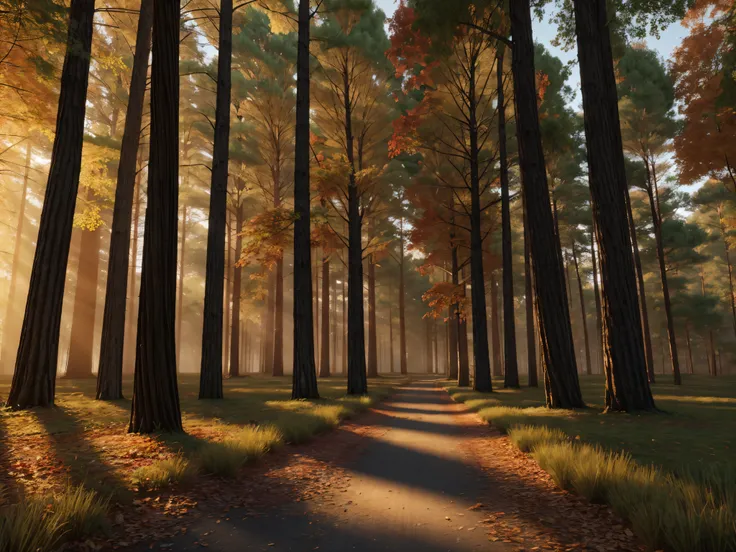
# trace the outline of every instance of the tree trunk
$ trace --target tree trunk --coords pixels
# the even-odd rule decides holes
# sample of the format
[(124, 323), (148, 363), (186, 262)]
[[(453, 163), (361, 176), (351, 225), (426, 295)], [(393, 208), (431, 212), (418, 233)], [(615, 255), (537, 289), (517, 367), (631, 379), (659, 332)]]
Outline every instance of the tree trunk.
[(400, 372), (403, 376), (408, 373), (407, 362), (407, 348), (406, 337), (405, 314), (405, 274), (404, 227), (404, 220), (402, 216), (400, 223), (400, 251), (399, 274), (399, 317), (400, 361)]
[(330, 377), (330, 303), (329, 299), (330, 293), (330, 263), (329, 258), (326, 254), (322, 260), (322, 309), (321, 332), (321, 352), (319, 377)]
[(425, 317), (425, 369), (427, 374), (432, 374), (434, 371), (433, 367), (432, 346), (431, 325), (431, 321), (429, 317)]
[[(467, 322), (466, 318), (461, 316), (459, 310), (456, 313), (456, 321), (458, 329), (458, 386), (463, 387), (468, 387), (470, 383), (469, 356), (467, 337)], [(464, 273), (462, 276), (463, 297), (465, 297), (465, 292), (466, 286), (464, 282)], [(456, 247), (453, 263), (457, 263)]]
[(179, 133), (178, 128), (179, 98), (179, 44), (180, 10), (178, 4), (158, 2), (154, 3), (151, 103), (151, 144), (149, 161), (148, 205), (146, 217), (137, 341), (137, 351), (131, 416), (129, 432), (150, 433), (154, 431), (182, 431), (177, 381), (175, 341), (175, 301), (176, 297)]
[(524, 198), (528, 216), (530, 244), (539, 317), (539, 324), (546, 377), (545, 393), (548, 406), (556, 408), (571, 408), (584, 406), (577, 373), (571, 327), (565, 287), (562, 261), (557, 250), (539, 125), (534, 62), (534, 48), (529, 0), (516, 0), (510, 4), (511, 27), (513, 38), (513, 67), (517, 120), (517, 134)]
[(590, 347), (585, 304), (582, 280), (581, 279), (575, 243), (573, 242), (572, 247), (573, 259), (578, 285), (581, 313), (581, 320), (584, 333), (584, 340), (586, 360), (586, 375), (592, 375), (592, 369)]
[(139, 232), (141, 197), (141, 177), (142, 171), (140, 168), (136, 176), (136, 196), (133, 217), (133, 234), (130, 251), (130, 273), (128, 279), (128, 301), (126, 311), (125, 348), (123, 362), (123, 373), (128, 374), (132, 374), (134, 370), (136, 352), (135, 351), (136, 338), (137, 304), (138, 295), (136, 292), (139, 288), (137, 272), (138, 266), (138, 254)]
[(313, 326), (310, 227), (310, 177), (309, 173), (310, 139), (310, 76), (309, 59), (310, 23), (311, 17), (309, 0), (299, 0), (298, 13), (297, 78), (295, 149), (294, 203), (296, 219), (294, 225), (294, 275), (293, 298), (294, 341), (292, 399), (319, 398), (314, 355), (314, 330)]
[[(66, 378), (93, 378), (92, 370), (99, 267), (101, 238), (101, 227), (94, 230), (81, 230), (81, 241), (74, 303), (72, 319), (70, 345)], [(87, 200), (93, 200), (93, 195), (91, 190), (87, 190)]]
[(347, 373), (347, 263), (343, 262), (342, 293), (342, 337), (343, 335), (342, 344), (341, 371), (343, 375)]
[(390, 373), (394, 374), (395, 370), (395, 365), (394, 360), (395, 356), (394, 351), (394, 343), (393, 320), (393, 311), (391, 306), (389, 306), (389, 353)]
[(241, 235), (243, 223), (243, 206), (242, 203), (236, 206), (236, 239), (235, 256), (236, 260), (234, 264), (232, 294), (231, 328), (230, 351), (230, 375), (236, 377), (241, 375), (241, 368), (239, 363), (240, 355), (239, 345), (240, 323), (241, 292), (242, 286), (242, 267), (238, 265), (237, 261), (242, 251), (242, 237)]
[(659, 268), (664, 302), (664, 306), (667, 325), (670, 357), (675, 386), (681, 384), (681, 378), (674, 323), (674, 318), (672, 313), (666, 265), (662, 237), (662, 222), (661, 213), (659, 209), (659, 198), (657, 188), (656, 174), (652, 165), (651, 169), (647, 162), (648, 187), (647, 188), (653, 222)]
[(330, 366), (332, 370), (336, 370), (337, 362), (337, 304), (338, 298), (336, 282), (334, 288), (332, 295), (331, 327), (332, 338), (332, 342), (330, 350), (331, 352), (331, 361)]
[(694, 367), (692, 351), (692, 347), (689, 329), (687, 322), (685, 325), (686, 345), (687, 343), (688, 355), (689, 373), (694, 375)]
[(179, 275), (177, 305), (176, 328), (176, 363), (179, 370), (181, 370), (181, 366), (180, 361), (181, 357), (183, 312), (184, 287), (186, 255), (187, 225), (188, 207), (184, 205), (182, 211), (181, 242), (179, 264)]
[[(457, 311), (458, 313), (458, 305), (450, 305), (448, 314), (449, 346), (449, 360), (448, 379), (453, 380), (458, 380), (458, 334), (459, 332)], [(456, 288), (459, 283), (459, 270), (457, 264), (457, 248), (453, 243), (452, 251), (451, 281)], [(454, 235), (451, 235), (451, 243), (454, 239)]]
[(631, 239), (626, 221), (626, 208), (625, 199), (627, 186), (618, 110), (618, 101), (605, 0), (573, 0), (576, 23), (588, 156), (590, 188), (600, 254), (600, 266), (602, 279), (605, 347), (606, 395), (606, 410), (619, 411), (653, 410), (655, 406), (646, 374), (646, 363), (634, 267), (630, 249)]
[(651, 339), (651, 333), (649, 323), (646, 293), (644, 283), (643, 272), (638, 244), (638, 238), (636, 232), (631, 205), (630, 195), (627, 188), (625, 195), (633, 256), (637, 277), (640, 305), (641, 322), (643, 333), (646, 358), (648, 379), (650, 383), (655, 383), (656, 375), (655, 377), (653, 350)]
[[(595, 232), (594, 226), (596, 221), (593, 221), (591, 229), (591, 254), (595, 303), (596, 309), (596, 354), (599, 373), (604, 373), (603, 366), (603, 346), (601, 302), (598, 280), (597, 257), (596, 249)], [(651, 343), (649, 343), (649, 353), (651, 353)], [(646, 330), (648, 333), (648, 324)], [(646, 338), (645, 343), (646, 346)]]
[[(118, 169), (108, 263), (106, 289), (101, 338), (101, 343), (96, 396), (97, 400), (114, 400), (123, 398), (122, 385), (126, 322), (126, 315), (130, 321), (129, 327), (132, 335), (133, 309), (126, 309), (126, 292), (133, 293), (134, 282), (128, 282), (132, 210), (136, 183), (137, 158), (141, 131), (153, 19), (153, 1), (142, 0), (140, 7), (132, 72)], [(137, 252), (137, 239), (134, 244), (131, 278), (135, 280), (135, 268)], [(138, 211), (140, 205), (136, 204), (135, 233), (137, 238)], [(131, 334), (129, 338), (131, 344), (134, 338)]]
[(67, 47), (62, 72), (56, 129), (47, 184), (20, 338), (14, 373), (7, 404), (12, 409), (24, 409), (36, 406), (50, 406), (54, 403), (61, 315), (74, 212), (80, 173), (94, 11), (94, 0), (72, 0), (69, 12)]
[(472, 63), (469, 68), (468, 98), (470, 182), (471, 204), (470, 219), (471, 306), (473, 321), (473, 350), (475, 365), (474, 390), (484, 392), (492, 392), (491, 372), (487, 330), (487, 315), (485, 289), (485, 277), (484, 273), (481, 222), (481, 211), (478, 134), (476, 86), (476, 75), (477, 63)]
[(377, 333), (376, 310), (376, 284), (375, 263), (372, 254), (368, 260), (368, 306), (369, 310), (368, 323), (368, 356), (367, 373), (368, 377), (377, 377), (378, 373), (377, 348)]
[(491, 332), (492, 354), (492, 364), (493, 376), (498, 377), (503, 376), (503, 366), (501, 346), (499, 312), (498, 283), (497, 285), (496, 273), (492, 271), (490, 276), (491, 300)]
[(215, 124), (208, 230), (206, 269), (199, 399), (216, 399), (223, 398), (222, 384), (223, 362), (223, 292), (226, 270), (224, 255), (227, 217), (227, 198), (229, 155), (232, 45), (232, 27), (233, 7), (232, 0), (221, 0), (220, 11), (220, 23), (218, 43), (218, 65)]
[(11, 364), (10, 358), (12, 354), (11, 343), (14, 343), (19, 330), (18, 323), (19, 314), (17, 310), (17, 289), (18, 273), (20, 262), (20, 255), (23, 243), (23, 232), (25, 224), (25, 212), (27, 201), (30, 168), (31, 168), (32, 147), (29, 139), (26, 145), (26, 157), (23, 181), (23, 187), (20, 200), (14, 243), (14, 248), (9, 288), (3, 325), (2, 346), (0, 350), (0, 373)]
[(507, 151), (506, 120), (504, 90), (504, 50), (502, 47), (498, 52), (497, 67), (498, 115), (499, 139), (499, 156), (502, 203), (502, 247), (503, 281), (504, 345), (504, 388), (519, 388), (518, 364), (517, 355), (515, 320), (515, 298), (513, 280), (512, 247), (509, 180), (508, 172)]
[(530, 243), (528, 231), (528, 227), (529, 223), (527, 217), (526, 207), (522, 193), (523, 211), (524, 239), (525, 293), (526, 319), (527, 357), (528, 383), (529, 387), (538, 387), (536, 342), (535, 327), (533, 279), (531, 268), (531, 262)]

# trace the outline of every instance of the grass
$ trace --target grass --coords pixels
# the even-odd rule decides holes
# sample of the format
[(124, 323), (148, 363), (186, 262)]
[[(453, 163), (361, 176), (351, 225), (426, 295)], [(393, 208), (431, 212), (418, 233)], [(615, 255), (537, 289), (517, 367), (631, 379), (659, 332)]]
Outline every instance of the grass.
[(0, 552), (34, 552), (51, 550), (65, 542), (100, 533), (108, 527), (106, 517), (108, 502), (99, 498), (95, 492), (86, 490), (82, 487), (70, 487), (57, 495), (24, 497), (15, 503), (4, 508), (0, 521)]
[[(141, 492), (154, 492), (166, 487), (192, 484), (200, 474), (236, 477), (243, 465), (286, 443), (301, 443), (326, 430), (388, 395), (402, 379), (384, 378), (369, 381), (370, 395), (365, 397), (345, 397), (346, 384), (342, 378), (320, 379), (320, 401), (291, 401), (291, 377), (277, 378), (257, 376), (225, 380), (223, 401), (198, 400), (198, 375), (182, 375), (178, 382), (185, 434), (127, 435), (130, 399), (108, 402), (94, 400), (95, 380), (58, 380), (55, 408), (15, 412), (0, 410), (0, 552), (48, 551), (65, 541), (83, 538), (104, 529), (108, 502), (125, 507)], [(0, 398), (7, 396), (10, 378), (0, 379)], [(125, 395), (131, 397), (132, 380), (125, 380)]]
[(666, 412), (659, 414), (602, 414), (603, 382), (600, 377), (582, 377), (583, 394), (592, 408), (581, 410), (550, 410), (544, 407), (542, 390), (537, 389), (503, 390), (488, 396), (453, 387), (447, 388), (456, 400), (464, 402), (484, 419), (508, 434), (510, 439), (522, 450), (530, 452), (560, 487), (579, 494), (594, 502), (609, 504), (619, 515), (629, 519), (635, 532), (650, 548), (677, 551), (736, 551), (736, 459), (731, 452), (736, 429), (736, 377), (686, 376), (682, 387), (660, 382), (652, 388), (658, 407)]

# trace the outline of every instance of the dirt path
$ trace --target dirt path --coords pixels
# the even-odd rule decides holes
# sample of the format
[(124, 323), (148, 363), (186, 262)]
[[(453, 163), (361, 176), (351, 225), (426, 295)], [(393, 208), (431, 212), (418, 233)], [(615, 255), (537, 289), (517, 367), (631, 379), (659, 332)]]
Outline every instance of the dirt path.
[[(135, 550), (287, 551), (358, 552), (389, 551), (461, 552), (479, 550), (637, 550), (629, 532), (603, 507), (591, 505), (557, 489), (531, 459), (512, 448), (506, 439), (496, 434), (430, 381), (406, 386), (390, 400), (368, 414), (307, 446), (292, 451), (263, 474), (252, 474), (274, 483), (273, 492), (278, 495), (281, 480), (288, 480), (299, 488), (299, 496), (274, 501), (276, 506), (258, 508), (258, 497), (251, 497), (251, 507), (233, 509), (224, 514), (212, 511), (186, 521), (186, 533), (169, 540), (143, 546)], [(269, 485), (261, 485), (257, 492), (271, 493)]]

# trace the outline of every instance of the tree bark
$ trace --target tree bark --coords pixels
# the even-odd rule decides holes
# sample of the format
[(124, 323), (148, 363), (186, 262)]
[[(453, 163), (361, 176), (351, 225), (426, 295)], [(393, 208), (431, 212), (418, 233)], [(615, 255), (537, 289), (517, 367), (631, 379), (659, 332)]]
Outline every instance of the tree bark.
[(294, 339), (292, 399), (319, 398), (317, 384), (314, 351), (314, 336), (312, 306), (311, 248), (310, 241), (310, 177), (309, 172), (310, 140), (310, 76), (309, 59), (310, 23), (311, 17), (309, 0), (299, 0), (298, 13), (297, 77), (294, 194), (296, 220), (294, 226), (294, 280), (293, 301)]
[[(71, 336), (66, 378), (93, 378), (92, 374), (94, 339), (101, 238), (101, 227), (94, 230), (81, 230), (81, 241), (71, 328)], [(87, 189), (87, 200), (93, 200), (93, 193)]]
[(530, 0), (516, 0), (510, 4), (511, 27), (513, 38), (513, 67), (517, 120), (517, 136), (525, 202), (528, 216), (530, 245), (535, 283), (540, 334), (542, 338), (545, 373), (545, 390), (547, 405), (554, 408), (572, 408), (584, 406), (578, 379), (562, 261), (557, 248), (539, 126), (530, 4)]
[[(153, 19), (153, 0), (141, 0), (128, 100), (118, 169), (107, 272), (107, 278), (96, 395), (97, 400), (114, 400), (123, 398), (122, 385), (126, 322), (129, 316), (131, 333), (134, 314), (133, 309), (126, 309), (126, 292), (133, 292), (134, 283), (128, 281), (130, 252), (131, 222), (136, 184), (137, 158), (139, 146), (150, 51)], [(134, 281), (137, 250), (137, 239), (134, 242), (131, 277)], [(137, 238), (138, 210), (140, 205), (136, 204), (135, 233)], [(131, 334), (129, 339), (131, 344), (134, 338)]]
[(389, 353), (390, 373), (394, 374), (395, 370), (395, 365), (394, 358), (395, 360), (394, 345), (393, 319), (393, 311), (391, 306), (389, 306)]
[(368, 356), (367, 373), (368, 377), (377, 377), (378, 373), (377, 348), (377, 333), (376, 310), (376, 282), (375, 263), (372, 254), (368, 260), (368, 305), (369, 309), (368, 324)]
[(326, 254), (322, 260), (322, 300), (321, 339), (321, 352), (319, 377), (330, 377), (330, 303), (329, 299), (330, 293), (330, 262), (329, 258)]
[(236, 206), (236, 239), (235, 254), (236, 260), (234, 264), (233, 277), (233, 283), (231, 292), (232, 296), (231, 327), (230, 352), (230, 374), (237, 377), (241, 375), (240, 358), (240, 351), (239, 347), (241, 295), (242, 283), (242, 268), (237, 262), (242, 251), (242, 229), (244, 216), (242, 203)]
[(650, 208), (653, 222), (656, 246), (663, 296), (668, 335), (669, 350), (674, 382), (676, 386), (681, 384), (681, 376), (679, 366), (674, 319), (672, 312), (667, 273), (662, 237), (662, 221), (661, 212), (659, 208), (659, 199), (655, 169), (646, 162), (648, 180), (647, 191), (649, 196)]
[[(457, 312), (459, 307), (456, 305), (450, 305), (448, 314), (449, 344), (449, 360), (448, 379), (453, 380), (458, 380), (458, 333), (459, 333)], [(457, 249), (453, 242), (452, 251), (451, 280), (456, 288), (459, 284), (459, 270), (457, 264)], [(454, 239), (454, 235), (451, 235), (451, 243)]]
[(10, 365), (11, 345), (15, 339), (19, 330), (17, 321), (19, 314), (17, 310), (17, 291), (18, 271), (20, 263), (20, 255), (23, 243), (23, 231), (25, 224), (25, 212), (28, 192), (29, 176), (31, 166), (32, 148), (30, 139), (26, 145), (26, 157), (22, 189), (16, 226), (11, 274), (5, 314), (3, 325), (2, 345), (0, 349), (0, 372)]
[[(604, 373), (603, 366), (603, 345), (602, 323), (601, 302), (598, 279), (597, 257), (594, 225), (595, 221), (593, 220), (591, 228), (591, 254), (594, 290), (596, 313), (596, 350), (597, 364), (601, 374)], [(651, 342), (649, 345), (649, 351), (651, 354)], [(648, 333), (648, 324), (646, 330)], [(645, 343), (646, 346), (646, 338)]]
[(581, 312), (581, 321), (583, 329), (586, 360), (586, 375), (592, 375), (592, 368), (590, 346), (588, 330), (583, 286), (580, 273), (576, 247), (575, 243), (573, 242), (572, 247), (573, 261), (576, 274), (576, 278), (578, 283), (578, 289)]
[(690, 374), (694, 374), (694, 368), (692, 351), (692, 347), (689, 329), (687, 322), (685, 328), (686, 341), (688, 353), (688, 366)]
[(130, 273), (128, 279), (128, 299), (126, 313), (125, 348), (123, 362), (123, 373), (128, 374), (132, 374), (134, 370), (135, 360), (135, 350), (136, 338), (135, 334), (138, 308), (137, 303), (138, 295), (135, 291), (139, 289), (139, 284), (137, 274), (138, 263), (137, 259), (138, 255), (139, 231), (141, 196), (141, 178), (142, 170), (139, 169), (136, 178), (136, 187), (133, 220), (133, 234), (130, 251)]
[(137, 351), (131, 416), (129, 432), (148, 433), (155, 431), (182, 431), (177, 381), (175, 341), (175, 304), (176, 294), (179, 136), (178, 129), (179, 95), (179, 42), (180, 12), (178, 4), (155, 1), (154, 6), (151, 105), (151, 130), (148, 193), (137, 339)]
[(232, 262), (231, 258), (232, 250), (232, 215), (228, 209), (226, 216), (225, 276), (223, 301), (224, 305), (223, 330), (222, 367), (229, 367), (229, 354), (230, 348), (229, 343), (230, 333), (229, 328), (231, 317), (231, 301), (232, 279), (232, 270), (231, 272)]
[[(470, 386), (469, 356), (467, 337), (467, 322), (466, 318), (462, 316), (458, 310), (455, 315), (458, 329), (458, 386), (462, 387), (466, 387)], [(463, 297), (465, 297), (465, 292), (466, 288), (464, 274), (462, 276)], [(455, 256), (452, 263), (457, 263), (457, 251), (455, 247)]]
[(646, 362), (633, 262), (630, 252), (631, 239), (626, 221), (626, 208), (625, 199), (627, 186), (619, 118), (617, 93), (605, 0), (573, 0), (575, 15), (583, 100), (592, 204), (600, 253), (600, 266), (602, 279), (605, 347), (606, 395), (606, 410), (613, 411), (653, 410), (655, 406), (646, 375)]
[(215, 123), (208, 231), (206, 269), (199, 399), (223, 399), (222, 383), (223, 363), (223, 291), (226, 269), (224, 256), (227, 215), (227, 199), (229, 151), (231, 83), (232, 37), (232, 27), (233, 7), (232, 0), (221, 0), (218, 45), (218, 66)]
[(651, 339), (651, 333), (649, 323), (649, 318), (643, 274), (638, 242), (629, 193), (627, 188), (625, 192), (625, 196), (627, 208), (627, 214), (630, 231), (632, 249), (634, 262), (636, 270), (640, 304), (641, 323), (643, 332), (647, 369), (648, 379), (650, 383), (655, 383), (656, 375), (655, 377), (653, 350)]
[(476, 75), (477, 63), (471, 63), (469, 68), (468, 101), (468, 121), (471, 206), (470, 215), (470, 255), (471, 277), (471, 306), (473, 321), (473, 351), (475, 363), (475, 376), (473, 384), (474, 390), (484, 392), (492, 392), (492, 385), (490, 361), (488, 343), (486, 298), (485, 293), (485, 279), (483, 263), (483, 256), (481, 224), (481, 209), (477, 109), (476, 86)]
[(28, 294), (13, 378), (7, 403), (13, 409), (24, 409), (36, 406), (50, 406), (54, 403), (61, 315), (74, 212), (80, 173), (94, 12), (94, 0), (72, 0), (70, 8), (67, 45), (62, 73), (55, 134), (48, 179), (41, 217)]
[(405, 313), (405, 265), (404, 234), (404, 220), (402, 216), (400, 223), (400, 250), (399, 273), (399, 317), (400, 361), (400, 372), (403, 376), (408, 373), (407, 362), (407, 349), (406, 336)]
[(535, 316), (533, 283), (533, 279), (531, 267), (531, 260), (530, 243), (528, 231), (529, 222), (527, 218), (526, 206), (522, 193), (523, 209), (524, 241), (525, 291), (526, 321), (527, 355), (528, 387), (538, 387), (537, 362), (535, 326), (534, 324)]

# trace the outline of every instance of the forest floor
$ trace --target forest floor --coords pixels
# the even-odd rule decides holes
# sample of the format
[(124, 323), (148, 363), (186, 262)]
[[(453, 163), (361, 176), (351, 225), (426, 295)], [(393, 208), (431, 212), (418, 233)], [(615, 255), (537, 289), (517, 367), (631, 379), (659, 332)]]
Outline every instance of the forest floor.
[(434, 552), (484, 550), (641, 550), (630, 530), (607, 509), (560, 490), (537, 464), (463, 406), (454, 402), (435, 380), (408, 384), (386, 401), (306, 445), (284, 448), (239, 481), (250, 502), (244, 505), (203, 502), (184, 520), (179, 535), (142, 543), (131, 550), (222, 551), (301, 551), (314, 550), (334, 552), (413, 551)]
[(482, 411), (482, 417), (502, 429), (518, 424), (541, 425), (562, 430), (573, 439), (603, 447), (608, 450), (628, 452), (639, 464), (652, 464), (673, 472), (692, 472), (717, 467), (736, 474), (736, 376), (683, 375), (683, 385), (675, 386), (670, 376), (660, 375), (652, 390), (659, 413), (634, 415), (613, 413), (603, 414), (605, 386), (603, 376), (580, 377), (583, 397), (589, 408), (581, 410), (551, 410), (544, 407), (545, 403), (543, 389), (525, 387), (522, 381), (522, 389), (503, 389), (503, 381), (494, 379), (495, 393), (491, 396), (452, 386), (447, 389), (455, 400), (465, 403), (472, 411)]

